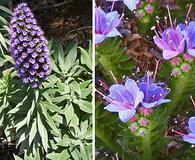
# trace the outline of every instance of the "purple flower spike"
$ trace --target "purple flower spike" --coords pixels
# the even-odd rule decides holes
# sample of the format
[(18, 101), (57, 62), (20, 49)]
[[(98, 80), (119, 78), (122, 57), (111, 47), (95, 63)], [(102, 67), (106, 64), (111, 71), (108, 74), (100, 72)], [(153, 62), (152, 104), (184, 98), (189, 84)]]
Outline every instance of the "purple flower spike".
[(106, 38), (111, 37), (121, 36), (121, 35), (116, 28), (120, 23), (120, 19), (119, 16), (120, 16), (117, 11), (114, 11), (106, 14), (99, 6), (97, 9), (96, 7), (95, 20), (95, 34), (96, 40), (95, 38), (95, 43), (98, 44), (104, 41)]
[(191, 56), (195, 57), (195, 22), (193, 21), (192, 20), (186, 28), (184, 32), (183, 32), (186, 36), (187, 51)]
[(141, 104), (142, 106), (146, 108), (150, 108), (155, 107), (163, 103), (166, 103), (171, 101), (168, 99), (164, 99), (170, 91), (170, 89), (168, 89), (165, 83), (155, 83), (153, 79), (149, 73), (147, 75), (142, 78), (140, 84), (139, 82), (139, 87), (144, 94), (144, 98)]
[(169, 28), (162, 33), (162, 38), (161, 38), (157, 36), (154, 37), (154, 41), (158, 47), (162, 49), (163, 51), (163, 58), (166, 60), (168, 60), (177, 56), (178, 54), (183, 53), (185, 45), (185, 37), (183, 35), (179, 26), (176, 27), (178, 28), (172, 29), (174, 28)]
[[(49, 73), (50, 75), (51, 68), (49, 55), (47, 45), (47, 41), (43, 34), (43, 32), (39, 26), (37, 25), (37, 21), (36, 21), (32, 12), (28, 7), (26, 3), (21, 3), (14, 9), (13, 16), (10, 23), (10, 29), (11, 27), (10, 36), (10, 47), (9, 49), (15, 62), (15, 67), (18, 71), (17, 75), (19, 75), (24, 83), (26, 84), (30, 84), (32, 88), (39, 88), (41, 85), (42, 81), (43, 81), (48, 78)], [(45, 62), (44, 59), (49, 59)]]
[(195, 117), (191, 117), (188, 122), (189, 128), (190, 131), (188, 135), (184, 135), (183, 138), (183, 140), (192, 144), (195, 144)]
[(130, 79), (127, 79), (124, 85), (120, 84), (115, 84), (111, 86), (109, 90), (110, 92), (110, 93), (106, 98), (106, 99), (110, 104), (105, 107), (105, 109), (111, 112), (118, 112), (119, 116), (119, 118), (122, 120), (120, 121), (126, 122), (130, 120), (134, 115), (135, 117), (136, 109), (137, 107), (144, 97), (144, 95), (142, 91), (141, 92), (137, 84), (134, 80)]

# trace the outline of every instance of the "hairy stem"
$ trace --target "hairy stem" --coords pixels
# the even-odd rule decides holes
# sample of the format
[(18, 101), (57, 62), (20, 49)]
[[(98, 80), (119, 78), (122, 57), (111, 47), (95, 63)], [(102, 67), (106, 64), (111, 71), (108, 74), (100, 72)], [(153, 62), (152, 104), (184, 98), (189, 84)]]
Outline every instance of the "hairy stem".
[(152, 160), (152, 156), (151, 141), (150, 131), (148, 128), (146, 135), (144, 136), (142, 140), (143, 150), (143, 154), (141, 154), (141, 160)]
[(168, 111), (167, 112), (169, 116), (173, 111), (174, 111), (177, 106), (178, 108), (179, 102), (180, 99), (181, 101), (181, 98), (187, 85), (188, 85), (188, 82), (190, 78), (190, 76), (187, 75), (180, 77), (179, 78), (174, 80), (173, 78), (172, 84), (175, 84), (171, 91), (172, 94), (171, 95), (169, 98), (171, 99), (171, 102), (167, 104)]

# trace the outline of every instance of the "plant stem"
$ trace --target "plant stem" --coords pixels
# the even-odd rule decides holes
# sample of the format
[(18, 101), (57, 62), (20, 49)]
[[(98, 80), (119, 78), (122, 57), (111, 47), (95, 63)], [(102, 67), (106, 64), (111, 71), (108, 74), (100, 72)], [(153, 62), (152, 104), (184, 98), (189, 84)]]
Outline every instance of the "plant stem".
[(181, 98), (187, 85), (190, 78), (190, 76), (186, 75), (181, 77), (180, 77), (177, 79), (172, 81), (172, 82), (170, 83), (175, 84), (171, 91), (171, 93), (172, 93), (170, 98), (171, 100), (171, 102), (167, 104), (167, 108), (168, 108), (167, 114), (169, 115), (174, 111), (176, 107), (178, 107), (179, 100), (181, 100)]
[(152, 156), (151, 143), (150, 130), (148, 129), (146, 134), (143, 138), (142, 140), (143, 150), (143, 154), (141, 154), (141, 160), (152, 160)]

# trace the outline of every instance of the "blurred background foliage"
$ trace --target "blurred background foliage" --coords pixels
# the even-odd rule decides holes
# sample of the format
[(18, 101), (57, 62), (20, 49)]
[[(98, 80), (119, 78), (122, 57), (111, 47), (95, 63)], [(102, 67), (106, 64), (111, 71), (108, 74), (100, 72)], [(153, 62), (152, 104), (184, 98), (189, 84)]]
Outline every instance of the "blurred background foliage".
[[(124, 8), (125, 12), (125, 16), (123, 21), (125, 27), (118, 28), (123, 34), (123, 39), (117, 38), (112, 38), (108, 39), (101, 44), (96, 46), (96, 88), (107, 94), (108, 94), (100, 84), (100, 80), (104, 82), (110, 86), (115, 83), (110, 72), (111, 70), (118, 81), (122, 82), (125, 77), (130, 77), (134, 79), (138, 79), (144, 75), (146, 71), (154, 71), (156, 62), (156, 58), (160, 60), (160, 64), (157, 75), (157, 80), (166, 82), (171, 90), (170, 94), (168, 96), (172, 101), (155, 109), (154, 113), (149, 118), (151, 123), (148, 130), (148, 134), (144, 137), (138, 137), (132, 134), (128, 128), (128, 124), (123, 123), (118, 119), (118, 115), (108, 112), (103, 109), (106, 104), (104, 100), (97, 93), (96, 98), (96, 160), (107, 160), (111, 159), (116, 160), (180, 160), (195, 160), (195, 149), (189, 144), (184, 142), (175, 135), (169, 135), (170, 131), (174, 127), (179, 130), (182, 129), (180, 124), (175, 125), (173, 121), (174, 118), (180, 116), (179, 120), (186, 119), (191, 116), (194, 116), (195, 111), (189, 97), (191, 96), (195, 97), (195, 75), (195, 64), (191, 63), (192, 71), (184, 74), (178, 78), (173, 78), (171, 75), (172, 68), (170, 64), (162, 59), (161, 51), (157, 48), (153, 41), (154, 32), (150, 30), (152, 26), (156, 26), (156, 16), (158, 16), (161, 22), (167, 14), (166, 5), (170, 6), (172, 18), (177, 20), (177, 24), (184, 22), (190, 3), (195, 4), (193, 0), (155, 0), (153, 4), (155, 8), (153, 15), (146, 14), (142, 19), (138, 20), (133, 13)], [(96, 0), (97, 6), (101, 6), (105, 11), (109, 2), (101, 0)], [(191, 20), (195, 20), (195, 6), (193, 5), (190, 15)], [(114, 9), (122, 10), (119, 3)]]

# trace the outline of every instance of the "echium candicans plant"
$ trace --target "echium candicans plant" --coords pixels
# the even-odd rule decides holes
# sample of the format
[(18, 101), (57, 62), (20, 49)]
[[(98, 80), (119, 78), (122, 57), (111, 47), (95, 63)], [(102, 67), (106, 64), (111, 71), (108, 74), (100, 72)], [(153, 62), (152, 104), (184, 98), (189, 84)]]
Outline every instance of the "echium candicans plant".
[[(185, 24), (181, 23), (177, 26), (176, 21), (174, 22), (173, 23), (170, 11), (169, 6), (167, 6), (170, 24), (170, 26), (168, 26), (167, 17), (165, 17), (165, 20), (164, 24), (160, 24), (159, 20), (157, 20), (157, 27), (153, 27), (152, 30), (154, 30), (156, 34), (156, 36), (154, 36), (154, 41), (157, 46), (163, 51), (162, 54), (164, 59), (170, 61), (173, 67), (172, 74), (175, 78), (184, 72), (189, 72), (191, 68), (190, 63), (194, 60), (195, 54), (195, 45), (194, 41), (195, 33), (195, 22), (193, 21), (189, 21), (189, 15), (187, 15), (185, 20)], [(188, 13), (190, 12), (192, 6), (190, 5)]]
[[(147, 116), (151, 114), (153, 112), (153, 108), (154, 108), (161, 105), (161, 104), (170, 102), (170, 100), (165, 98), (171, 90), (167, 87), (166, 83), (160, 82), (155, 82), (155, 75), (157, 75), (150, 72), (147, 72), (146, 75), (142, 78), (136, 81), (134, 79), (128, 78), (125, 79), (124, 84), (122, 84), (117, 83), (106, 89), (110, 92), (107, 96), (99, 91), (97, 91), (106, 101), (108, 104), (104, 109), (108, 110), (109, 112), (113, 112), (118, 113), (120, 121), (127, 123), (130, 123), (129, 130), (139, 136), (144, 136), (146, 132), (146, 130), (149, 125), (149, 119), (147, 119)], [(105, 84), (102, 86), (106, 86)]]
[(39, 88), (41, 85), (42, 81), (46, 80), (51, 71), (49, 53), (47, 45), (47, 40), (44, 36), (44, 34), (40, 27), (39, 27), (37, 22), (31, 10), (26, 3), (21, 3), (14, 9), (10, 24), (10, 51), (15, 62), (15, 68), (17, 71), (17, 75), (21, 78), (23, 83), (28, 84), (33, 88)]

